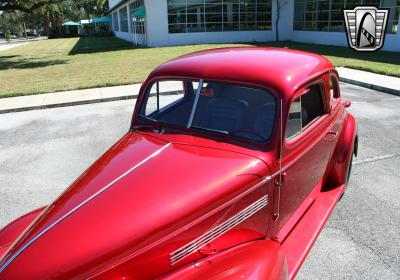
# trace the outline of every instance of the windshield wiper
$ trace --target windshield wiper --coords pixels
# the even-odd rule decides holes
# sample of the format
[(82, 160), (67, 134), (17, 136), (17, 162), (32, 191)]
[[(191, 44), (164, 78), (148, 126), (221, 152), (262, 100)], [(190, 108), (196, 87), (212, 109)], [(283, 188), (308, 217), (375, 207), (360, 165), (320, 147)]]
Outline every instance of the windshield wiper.
[(191, 128), (194, 128), (200, 130), (213, 132), (220, 133), (225, 135), (229, 135), (229, 132), (227, 131), (218, 130), (207, 128), (202, 127), (198, 126), (193, 126), (192, 124)]

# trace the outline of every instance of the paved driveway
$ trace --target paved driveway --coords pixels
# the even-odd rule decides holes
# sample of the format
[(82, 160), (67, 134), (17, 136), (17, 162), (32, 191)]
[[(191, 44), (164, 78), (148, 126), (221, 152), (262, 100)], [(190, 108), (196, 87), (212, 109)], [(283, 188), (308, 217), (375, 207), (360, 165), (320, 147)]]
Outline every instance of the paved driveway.
[[(400, 279), (400, 178), (399, 174), (400, 158), (399, 140), (400, 136), (400, 98), (350, 85), (342, 84), (343, 96), (353, 102), (351, 110), (359, 120), (359, 156), (353, 167), (353, 174), (346, 194), (333, 213), (298, 275), (298, 279)], [(106, 103), (0, 115), (0, 227), (29, 210), (49, 203), (128, 129), (134, 101), (119, 101)]]

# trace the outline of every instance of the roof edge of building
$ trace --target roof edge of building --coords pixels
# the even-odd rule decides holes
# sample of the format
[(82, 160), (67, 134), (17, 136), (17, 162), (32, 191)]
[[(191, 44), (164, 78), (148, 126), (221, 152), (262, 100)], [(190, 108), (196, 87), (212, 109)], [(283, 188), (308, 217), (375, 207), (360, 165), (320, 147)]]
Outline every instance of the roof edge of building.
[(123, 5), (130, 1), (131, 0), (123, 0), (121, 1), (113, 7), (107, 11), (107, 15), (108, 15), (113, 12), (119, 8)]

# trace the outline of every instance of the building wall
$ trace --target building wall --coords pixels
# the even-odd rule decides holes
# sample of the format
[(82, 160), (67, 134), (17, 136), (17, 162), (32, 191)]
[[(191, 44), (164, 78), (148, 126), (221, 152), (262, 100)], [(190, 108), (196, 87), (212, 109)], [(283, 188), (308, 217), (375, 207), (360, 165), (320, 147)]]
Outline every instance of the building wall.
[(128, 32), (122, 32), (114, 31), (114, 35), (117, 37), (126, 41), (133, 42), (133, 34)]
[(152, 47), (161, 46), (181, 45), (186, 44), (213, 43), (223, 43), (246, 42), (264, 42), (274, 40), (274, 34), (273, 30), (269, 31), (244, 31), (222, 32), (206, 32), (184, 33), (169, 33), (168, 28), (168, 15), (167, 0), (145, 0), (147, 23), (148, 46)]
[[(282, 9), (280, 22), (279, 26), (280, 30), (280, 40), (288, 40), (298, 42), (328, 45), (343, 46), (347, 47), (348, 45), (346, 32), (333, 32), (311, 31), (303, 31), (293, 30), (294, 12), (294, 1), (283, 1), (285, 3)], [(400, 31), (398, 31), (397, 34), (386, 34), (385, 37), (384, 45), (382, 49), (388, 51), (400, 51)]]
[[(277, 16), (277, 6), (278, 0), (272, 0), (272, 30), (262, 31), (203, 32), (187, 33), (169, 33), (168, 26), (168, 13), (167, 0), (144, 0), (146, 11), (146, 15), (147, 45), (151, 47), (194, 44), (209, 43), (259, 42), (276, 41), (276, 36), (275, 24)], [(299, 42), (343, 46), (348, 46), (347, 41), (346, 32), (301, 31), (293, 29), (295, 1), (280, 1), (282, 4), (280, 11), (279, 29), (279, 41), (289, 40)], [(386, 34), (383, 50), (392, 51), (400, 51), (400, 31), (396, 34)], [(133, 34), (124, 32), (115, 32), (116, 37), (129, 41), (133, 41)], [(144, 36), (139, 35), (137, 39), (144, 41)]]

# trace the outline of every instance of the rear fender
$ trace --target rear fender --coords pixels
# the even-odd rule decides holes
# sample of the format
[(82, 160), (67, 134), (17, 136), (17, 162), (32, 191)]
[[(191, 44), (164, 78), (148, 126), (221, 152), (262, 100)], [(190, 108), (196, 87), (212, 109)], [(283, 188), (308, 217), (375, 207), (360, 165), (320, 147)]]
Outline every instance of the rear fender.
[(273, 280), (288, 279), (287, 263), (285, 255), (277, 242), (269, 240), (257, 240), (259, 241), (249, 242), (200, 260), (178, 269), (158, 279), (171, 280), (218, 279), (228, 280), (232, 279)]
[(328, 179), (328, 186), (339, 186), (346, 183), (347, 176), (348, 170), (353, 154), (357, 155), (358, 149), (357, 124), (355, 119), (350, 113), (346, 113), (346, 117), (342, 131), (331, 160), (332, 167)]

